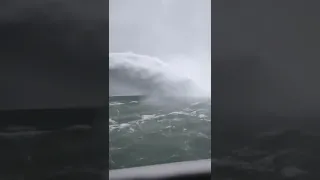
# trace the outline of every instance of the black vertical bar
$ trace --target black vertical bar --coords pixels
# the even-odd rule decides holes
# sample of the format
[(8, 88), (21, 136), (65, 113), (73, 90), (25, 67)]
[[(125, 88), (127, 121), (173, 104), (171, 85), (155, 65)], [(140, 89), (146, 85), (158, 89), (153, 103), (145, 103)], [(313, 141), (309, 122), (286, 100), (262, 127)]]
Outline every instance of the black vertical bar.
[[(92, 145), (94, 136), (92, 136), (94, 121), (100, 108), (106, 105), (108, 90), (108, 26), (108, 1), (103, 0), (65, 1), (23, 1), (16, 0), (1, 2), (0, 9), (0, 109), (0, 144), (1, 148), (0, 165), (0, 176), (24, 176), (24, 179), (46, 179), (60, 171), (63, 167), (71, 164), (86, 165), (96, 167), (99, 163)], [(75, 150), (71, 154), (66, 150), (67, 145)], [(103, 137), (100, 141), (107, 141), (107, 137)], [(75, 127), (80, 125), (85, 127)]]

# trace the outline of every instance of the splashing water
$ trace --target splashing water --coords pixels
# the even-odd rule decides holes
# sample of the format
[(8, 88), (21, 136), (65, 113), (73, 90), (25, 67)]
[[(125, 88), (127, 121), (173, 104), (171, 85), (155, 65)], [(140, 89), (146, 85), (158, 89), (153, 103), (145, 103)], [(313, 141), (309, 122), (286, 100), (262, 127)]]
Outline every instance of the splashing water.
[(156, 107), (137, 102), (124, 101), (123, 103), (114, 103), (110, 102), (109, 111), (109, 165), (110, 169), (124, 168), (181, 161), (194, 160), (210, 158), (211, 154), (211, 106), (209, 102), (199, 102), (173, 108), (166, 108), (159, 106)]
[[(109, 53), (110, 96), (121, 95), (129, 96), (132, 95), (143, 95), (149, 97), (147, 102), (153, 102), (146, 105), (146, 99), (134, 101), (128, 97), (122, 98), (121, 102), (117, 100), (109, 100), (109, 167), (113, 169), (172, 162), (210, 158), (211, 154), (211, 106), (209, 93), (210, 89), (210, 69), (205, 70), (200, 66), (209, 67), (202, 62), (181, 56), (169, 57), (164, 61), (158, 58), (130, 53)], [(179, 104), (181, 99), (189, 98), (193, 100)], [(170, 97), (184, 97), (175, 101)]]
[(134, 95), (163, 96), (196, 97), (208, 97), (210, 93), (210, 63), (205, 64), (201, 61), (192, 60), (182, 56), (172, 58), (171, 56), (167, 61), (163, 61), (158, 58), (144, 55), (140, 55), (132, 53), (111, 53), (109, 56), (109, 61), (110, 87), (109, 91), (111, 96), (118, 95)]

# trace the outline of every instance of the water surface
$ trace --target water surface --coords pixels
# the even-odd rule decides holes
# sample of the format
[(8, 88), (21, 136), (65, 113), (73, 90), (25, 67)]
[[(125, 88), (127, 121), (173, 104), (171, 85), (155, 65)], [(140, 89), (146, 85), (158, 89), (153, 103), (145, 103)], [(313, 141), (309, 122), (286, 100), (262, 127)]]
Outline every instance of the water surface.
[(144, 103), (140, 101), (133, 101), (130, 98), (119, 101), (109, 101), (109, 163), (110, 169), (124, 168), (148, 165), (181, 161), (204, 159), (211, 157), (211, 105), (210, 100), (202, 100), (174, 105), (174, 102), (167, 102), (167, 106), (163, 104), (159, 105), (153, 105)]

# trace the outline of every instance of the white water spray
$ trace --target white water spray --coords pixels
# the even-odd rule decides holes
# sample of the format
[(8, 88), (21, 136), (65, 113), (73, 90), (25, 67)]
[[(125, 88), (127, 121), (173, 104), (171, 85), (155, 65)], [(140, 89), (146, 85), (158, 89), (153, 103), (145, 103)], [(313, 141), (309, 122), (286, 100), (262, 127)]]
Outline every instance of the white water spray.
[[(189, 1), (185, 0), (177, 0), (173, 1), (161, 0), (141, 0), (137, 1), (125, 0), (111, 0), (109, 21), (110, 23), (110, 29), (109, 34), (110, 38), (109, 45), (109, 52), (121, 52), (119, 53), (109, 53), (109, 80), (110, 84), (109, 95), (146, 95), (150, 97), (208, 97), (211, 93), (211, 76), (210, 37), (210, 0)], [(135, 53), (127, 53), (131, 51)]]
[[(110, 95), (136, 95), (163, 96), (188, 97), (206, 97), (210, 96), (211, 85), (210, 78), (210, 67), (211, 69), (210, 60), (200, 59), (204, 57), (198, 56), (200, 60), (197, 60), (181, 56), (170, 57), (165, 62), (157, 58), (143, 55), (139, 55), (132, 53), (110, 53), (109, 58), (110, 86)], [(207, 61), (207, 64), (203, 63)]]

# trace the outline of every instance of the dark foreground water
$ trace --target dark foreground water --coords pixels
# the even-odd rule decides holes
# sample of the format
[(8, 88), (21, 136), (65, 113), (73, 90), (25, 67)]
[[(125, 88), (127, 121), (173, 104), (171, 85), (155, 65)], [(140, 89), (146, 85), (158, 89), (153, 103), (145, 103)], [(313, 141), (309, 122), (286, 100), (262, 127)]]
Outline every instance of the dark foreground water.
[(109, 101), (109, 163), (110, 169), (114, 169), (166, 163), (181, 161), (204, 159), (211, 157), (211, 107), (210, 100), (200, 100), (189, 103), (175, 105), (174, 101), (170, 102), (168, 100), (167, 105), (158, 105), (146, 104), (142, 102), (123, 99), (121, 101)]
[(217, 127), (213, 129), (214, 142), (213, 147), (213, 174), (214, 178), (218, 180), (311, 180), (320, 179), (320, 135), (319, 131), (320, 123), (319, 118), (287, 117), (277, 117), (273, 116), (267, 117), (248, 117), (230, 117), (222, 119), (218, 122), (217, 121), (212, 125)]

